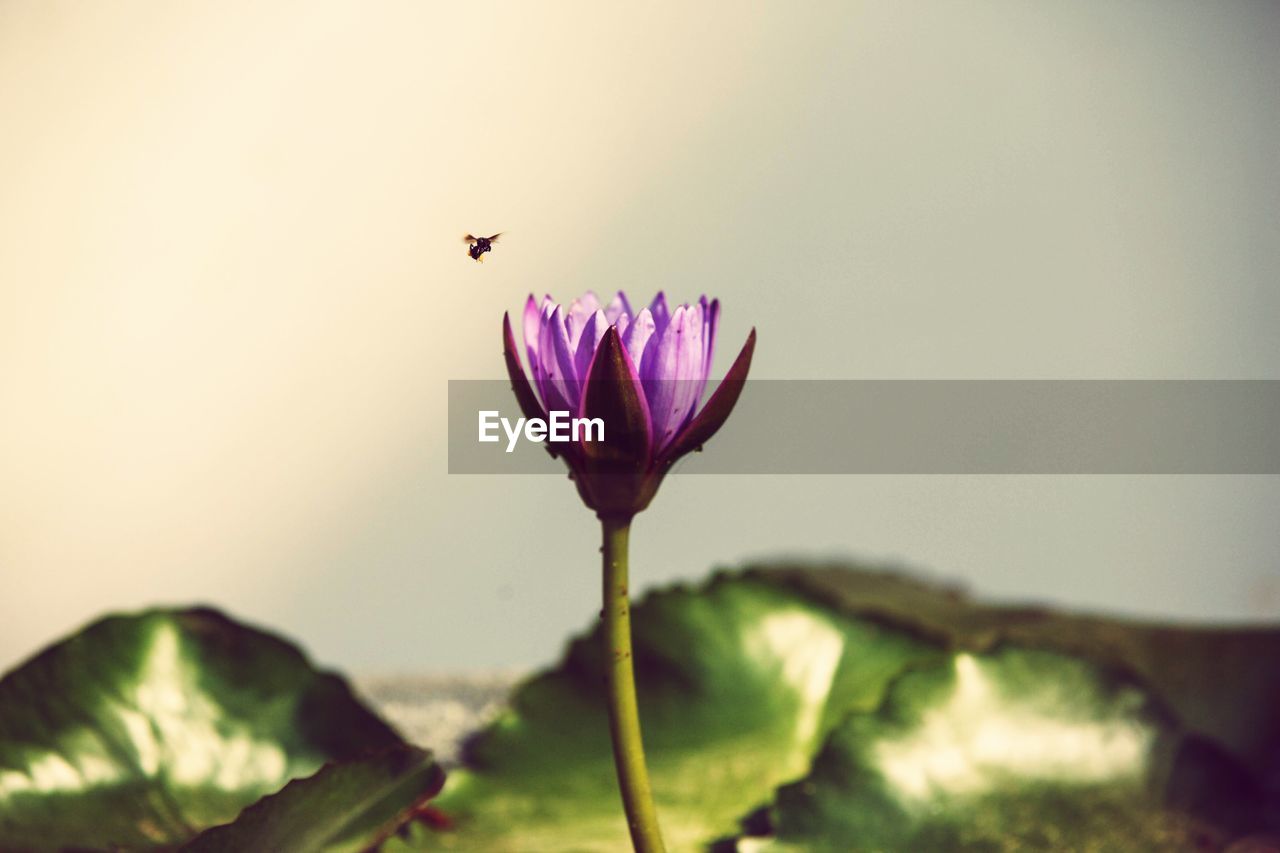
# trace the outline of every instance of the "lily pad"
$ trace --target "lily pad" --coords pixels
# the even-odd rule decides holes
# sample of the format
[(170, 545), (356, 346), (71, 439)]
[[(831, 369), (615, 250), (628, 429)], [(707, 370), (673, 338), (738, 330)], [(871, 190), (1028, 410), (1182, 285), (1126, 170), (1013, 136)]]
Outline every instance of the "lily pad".
[(1226, 626), (1161, 623), (1075, 613), (1043, 607), (996, 605), (975, 601), (958, 589), (914, 579), (893, 571), (870, 571), (839, 564), (818, 567), (804, 564), (753, 568), (747, 574), (853, 617), (878, 619), (924, 635), (950, 650), (985, 651), (1007, 644), (1055, 650), (1114, 669), (1128, 671), (1158, 697), (1188, 729), (1202, 733), (1257, 775), (1276, 774), (1280, 747), (1280, 624)]
[[(633, 610), (634, 650), (647, 755), (665, 835), (672, 849), (691, 849), (737, 829), (740, 816), (766, 802), (775, 786), (803, 774), (829, 728), (851, 708), (876, 708), (887, 683), (905, 667), (938, 658), (940, 650), (921, 638), (868, 621), (848, 620), (785, 589), (759, 580), (724, 576), (700, 589), (678, 588), (653, 594)], [(438, 807), (455, 820), (456, 832), (421, 840), (422, 846), (459, 845), (459, 849), (512, 850), (626, 850), (628, 835), (621, 811), (601, 697), (603, 672), (596, 630), (572, 642), (563, 665), (526, 683), (513, 696), (511, 708), (471, 743), (464, 754), (464, 768), (453, 772)]]
[(355, 853), (374, 848), (404, 826), (442, 786), (445, 774), (424, 750), (404, 746), (347, 762), (327, 765), (311, 777), (290, 782), (284, 789), (246, 809), (234, 823), (209, 829), (183, 848), (183, 853), (274, 853), (283, 849), (295, 853)]
[(1165, 809), (1164, 789), (1170, 766), (1168, 757), (1177, 739), (1176, 726), (1142, 690), (1118, 675), (1061, 654), (1009, 648), (990, 655), (958, 654), (945, 664), (907, 673), (896, 682), (879, 710), (851, 714), (832, 734), (805, 779), (781, 789), (771, 818), (782, 849), (881, 850), (1168, 850), (1194, 846), (1207, 832), (1192, 816)]
[[(976, 603), (957, 591), (888, 574), (837, 567), (780, 566), (718, 575), (701, 588), (677, 587), (650, 595), (632, 610), (642, 718), (659, 812), (671, 850), (739, 849), (1215, 849), (1280, 828), (1280, 629), (1171, 626)], [(314, 671), (294, 646), (206, 609), (106, 618), (0, 679), (0, 849), (171, 848), (192, 840), (194, 850), (360, 850), (610, 851), (628, 848), (601, 697), (602, 666), (597, 627), (571, 642), (563, 662), (517, 688), (508, 710), (469, 742), (440, 799), (422, 808), (440, 783), (440, 770), (360, 704), (341, 679)]]
[[(902, 821), (883, 778), (864, 756), (888, 737), (908, 738), (923, 719), (946, 715), (961, 676), (974, 673), (1007, 703), (1013, 718), (1039, 721), (1019, 733), (1021, 748), (1052, 756), (1056, 774), (996, 774), (1009, 786), (991, 790), (985, 811), (967, 811), (978, 800), (947, 800), (945, 820), (911, 824), (911, 836), (876, 836), (869, 849), (945, 849), (947, 844), (1046, 844), (1058, 826), (1085, 849), (1101, 849), (1122, 835), (1146, 849), (1172, 838), (1226, 838), (1265, 828), (1276, 812), (1263, 793), (1280, 737), (1280, 630), (1160, 626), (973, 602), (960, 592), (883, 573), (836, 568), (775, 567), (716, 577), (704, 588), (678, 588), (652, 594), (632, 611), (643, 729), (658, 809), (670, 849), (697, 850), (777, 827), (780, 850), (792, 839), (806, 849), (848, 849), (868, 837), (864, 820)], [(517, 688), (508, 711), (472, 741), (436, 805), (453, 820), (450, 832), (419, 828), (388, 846), (495, 850), (586, 851), (627, 849), (601, 697), (602, 670), (596, 629), (573, 641), (562, 664)], [(942, 725), (929, 744), (938, 755), (965, 751), (963, 729)], [(806, 814), (794, 792), (808, 790), (817, 798)], [(1074, 750), (1088, 741), (1108, 749)], [(1104, 752), (1115, 765), (1095, 766)]]
[(325, 762), (351, 760), (367, 752), (402, 746), (401, 737), (363, 705), (339, 676), (316, 671), (297, 648), (278, 637), (239, 624), (212, 609), (162, 610), (105, 618), (35, 656), (0, 680), (0, 849), (144, 849), (184, 843), (205, 828), (234, 820), (241, 810), (295, 778), (312, 774)]

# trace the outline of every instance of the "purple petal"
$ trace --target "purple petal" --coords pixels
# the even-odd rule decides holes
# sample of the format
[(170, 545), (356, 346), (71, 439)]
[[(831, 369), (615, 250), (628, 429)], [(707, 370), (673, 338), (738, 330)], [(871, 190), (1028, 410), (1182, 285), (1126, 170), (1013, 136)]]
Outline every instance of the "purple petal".
[(580, 394), (562, 306), (556, 305), (544, 309), (539, 340), (539, 356), (541, 371), (539, 378), (539, 386), (547, 411), (575, 411)]
[(714, 347), (720, 312), (720, 304), (718, 299), (713, 299), (708, 306), (705, 295), (701, 300), (704, 306), (704, 322), (703, 345), (705, 353), (705, 375), (709, 378), (713, 365)]
[(643, 358), (646, 347), (655, 332), (655, 324), (650, 310), (645, 307), (633, 321), (628, 323), (625, 328), (619, 322), (619, 331), (623, 345), (627, 350), (640, 375), (643, 375)]
[(675, 420), (673, 424), (675, 433), (682, 429), (696, 410), (705, 386), (705, 350), (703, 342), (704, 314), (702, 304), (686, 306), (682, 327), (678, 333), (676, 376), (672, 406)]
[[(676, 308), (652, 353), (646, 352), (641, 375), (654, 426), (654, 446), (660, 450), (675, 437), (691, 416), (697, 401), (697, 380), (703, 376), (701, 334), (702, 319), (700, 306), (682, 306)], [(654, 347), (652, 340), (647, 347)]]
[(598, 309), (586, 322), (576, 346), (574, 357), (575, 372), (580, 381), (585, 381), (594, 353), (610, 324), (604, 312)]
[[(618, 324), (621, 317), (634, 315), (625, 294), (619, 290), (604, 311), (609, 323), (614, 325)], [(622, 329), (618, 329), (621, 335)]]
[(578, 342), (587, 321), (601, 306), (598, 298), (593, 291), (588, 291), (582, 296), (571, 303), (566, 316), (566, 322), (571, 350), (576, 350)]
[(650, 312), (654, 320), (656, 331), (660, 336), (665, 331), (670, 320), (670, 314), (665, 296), (663, 292), (659, 291), (649, 307)]
[[(533, 295), (531, 293), (525, 305), (523, 315), (523, 336), (525, 343), (526, 352), (530, 366), (530, 372), (536, 385), (540, 368), (538, 360), (538, 341), (541, 324), (540, 311)], [(547, 296), (543, 302), (549, 301), (551, 297)]]
[(730, 415), (743, 389), (749, 370), (756, 341), (756, 333), (754, 327), (722, 382), (718, 386), (706, 405), (663, 451), (665, 461), (672, 461), (698, 448), (715, 434)]

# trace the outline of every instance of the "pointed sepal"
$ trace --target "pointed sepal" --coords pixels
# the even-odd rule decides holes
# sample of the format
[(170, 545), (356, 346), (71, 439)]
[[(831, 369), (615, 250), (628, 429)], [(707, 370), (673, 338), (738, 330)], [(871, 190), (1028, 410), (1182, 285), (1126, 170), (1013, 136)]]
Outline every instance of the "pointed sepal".
[(581, 441), (580, 450), (584, 458), (600, 466), (618, 470), (643, 470), (648, 467), (653, 441), (650, 412), (636, 368), (615, 327), (610, 326), (604, 334), (587, 370), (578, 417), (588, 419), (600, 419), (604, 425), (604, 441)]
[[(504, 312), (503, 328), (504, 344), (504, 359), (512, 388), (524, 417), (528, 419), (536, 418), (545, 420), (547, 416), (521, 364), (508, 313)], [(548, 443), (545, 448), (554, 459), (558, 456), (557, 451)]]

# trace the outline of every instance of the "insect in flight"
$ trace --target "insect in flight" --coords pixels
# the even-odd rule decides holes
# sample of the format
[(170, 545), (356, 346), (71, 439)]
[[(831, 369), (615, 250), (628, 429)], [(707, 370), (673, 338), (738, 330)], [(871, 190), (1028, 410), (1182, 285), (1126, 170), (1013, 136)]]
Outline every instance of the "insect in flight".
[(468, 234), (464, 237), (464, 241), (470, 244), (468, 251), (469, 256), (478, 262), (483, 262), (483, 255), (492, 250), (492, 244), (497, 241), (502, 232), (500, 232), (489, 237), (478, 237)]

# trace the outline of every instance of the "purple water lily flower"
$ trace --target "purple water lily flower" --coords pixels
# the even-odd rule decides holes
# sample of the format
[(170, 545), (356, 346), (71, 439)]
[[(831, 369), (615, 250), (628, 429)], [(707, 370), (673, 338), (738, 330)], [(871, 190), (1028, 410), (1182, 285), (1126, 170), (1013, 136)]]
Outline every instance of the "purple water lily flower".
[(591, 291), (566, 307), (545, 296), (540, 305), (531, 294), (524, 309), (523, 328), (529, 375), (521, 364), (509, 317), (504, 315), (504, 356), (516, 396), (526, 418), (546, 418), (551, 411), (567, 411), (574, 417), (603, 419), (605, 426), (605, 441), (581, 441), (547, 449), (564, 456), (584, 501), (602, 517), (630, 517), (646, 507), (673, 462), (706, 442), (727, 419), (740, 395), (756, 343), (754, 328), (721, 384), (699, 411), (710, 371), (719, 316), (719, 301), (705, 299), (671, 309), (661, 291), (647, 307), (635, 312), (623, 291), (604, 306)]

